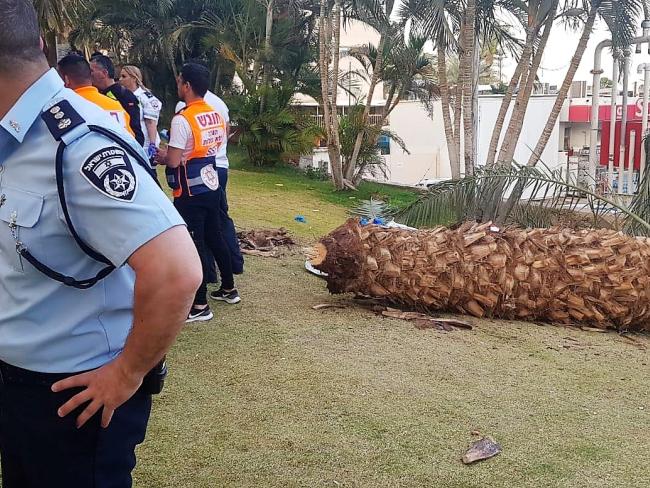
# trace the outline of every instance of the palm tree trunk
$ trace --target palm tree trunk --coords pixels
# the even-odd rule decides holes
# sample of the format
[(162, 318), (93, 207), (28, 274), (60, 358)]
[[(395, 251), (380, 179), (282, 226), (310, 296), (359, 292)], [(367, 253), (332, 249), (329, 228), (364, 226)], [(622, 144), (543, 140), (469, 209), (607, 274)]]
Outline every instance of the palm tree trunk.
[[(324, 122), (328, 140), (328, 148), (333, 184), (338, 191), (345, 188), (342, 168), (338, 119), (336, 100), (337, 101), (339, 60), (340, 30), (341, 0), (335, 0), (334, 7), (328, 16), (327, 0), (321, 0), (320, 4), (319, 31), (319, 59), (323, 102)], [(332, 62), (332, 69), (330, 73), (330, 58)]]
[[(270, 59), (272, 47), (271, 42), (273, 23), (273, 16), (274, 0), (267, 0), (266, 9), (265, 38), (264, 49), (263, 72), (262, 87), (268, 87), (270, 83), (271, 73), (271, 68)], [(260, 113), (264, 112), (266, 101), (266, 95), (263, 93), (260, 99)]]
[(460, 62), (463, 56), (463, 52), (464, 36), (460, 36), (459, 43), (459, 69), (458, 78), (456, 82), (454, 104), (454, 117), (453, 122), (454, 126), (453, 135), (453, 149), (458, 156), (459, 172), (463, 173), (460, 168), (461, 154), (461, 132), (462, 112), (463, 90), (463, 85), (461, 81)]
[(463, 99), (462, 103), (463, 107), (464, 141), (464, 151), (465, 175), (473, 175), (475, 164), (473, 150), (473, 139), (474, 127), (472, 114), (473, 106), (473, 83), (474, 57), (475, 41), (474, 43), (476, 12), (476, 0), (467, 0), (465, 12), (464, 41), (462, 48), (462, 57), (461, 74), (463, 89)]
[(493, 131), (488, 151), (486, 166), (490, 167), (494, 165), (502, 131), (506, 116), (509, 109), (514, 91), (520, 83), (520, 79), (524, 79), (525, 73), (530, 61), (535, 37), (532, 29), (529, 31), (523, 51), (514, 73), (510, 81), (500, 107)]
[[(566, 75), (546, 124), (538, 142), (528, 161), (528, 166), (535, 166), (539, 160), (549, 140), (554, 128), (578, 67), (586, 49), (589, 38), (591, 34), (601, 0), (597, 0), (592, 3), (592, 7), (582, 33), (580, 40), (572, 58), (568, 71)], [(595, 86), (594, 89), (599, 89)]]
[(553, 24), (559, 0), (555, 0), (552, 5), (544, 24), (544, 30), (530, 67), (523, 89), (518, 93), (508, 127), (506, 132), (507, 136), (503, 143), (498, 159), (498, 163), (508, 165), (513, 161), (514, 155), (521, 133), (530, 98), (533, 90), (536, 77)]
[(437, 61), (438, 69), (438, 81), (440, 92), (444, 127), (451, 170), (452, 179), (456, 180), (460, 178), (460, 165), (459, 156), (456, 151), (456, 147), (454, 143), (454, 129), (452, 125), (450, 106), (451, 103), (447, 75), (446, 58), (446, 54), (443, 46), (439, 43)]
[(50, 29), (45, 32), (45, 37), (44, 41), (47, 48), (47, 56), (48, 64), (52, 67), (56, 67), (57, 63), (57, 35), (56, 30)]
[[(377, 57), (375, 62), (367, 96), (366, 102), (362, 116), (362, 127), (366, 126), (371, 107), (373, 95), (383, 66), (383, 53), (386, 40), (386, 33), (382, 32), (379, 41), (377, 51)], [(365, 130), (360, 130), (356, 137), (352, 155), (347, 165), (344, 169), (344, 178), (348, 180), (353, 180), (359, 154), (365, 133)]]

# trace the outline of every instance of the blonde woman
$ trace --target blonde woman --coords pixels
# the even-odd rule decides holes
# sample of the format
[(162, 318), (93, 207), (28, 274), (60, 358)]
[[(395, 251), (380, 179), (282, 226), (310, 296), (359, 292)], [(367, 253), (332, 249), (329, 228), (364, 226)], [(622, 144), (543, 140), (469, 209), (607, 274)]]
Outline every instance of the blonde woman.
[(137, 67), (132, 65), (128, 65), (121, 68), (119, 81), (122, 86), (132, 92), (138, 100), (141, 108), (140, 114), (142, 129), (145, 137), (144, 148), (152, 155), (160, 143), (160, 138), (158, 134), (157, 127), (162, 104), (143, 84), (141, 70)]

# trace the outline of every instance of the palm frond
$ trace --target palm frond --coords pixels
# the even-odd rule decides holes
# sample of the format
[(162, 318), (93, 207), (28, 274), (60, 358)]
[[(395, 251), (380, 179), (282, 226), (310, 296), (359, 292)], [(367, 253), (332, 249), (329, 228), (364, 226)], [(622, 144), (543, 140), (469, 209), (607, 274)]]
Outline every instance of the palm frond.
[[(561, 169), (553, 170), (543, 167), (519, 167), (514, 165), (509, 168), (478, 169), (476, 175), (458, 180), (442, 182), (431, 187), (428, 192), (398, 215), (398, 219), (405, 224), (420, 227), (431, 227), (437, 225), (454, 225), (467, 220), (483, 222), (491, 221), (506, 225), (516, 225), (526, 227), (548, 227), (553, 225), (603, 227), (624, 230), (635, 235), (650, 235), (650, 221), (627, 207), (624, 202), (616, 197), (606, 198)], [(516, 190), (522, 197), (509, 206), (508, 198)]]
[(636, 28), (639, 16), (642, 9), (642, 0), (592, 0), (592, 8), (597, 7), (599, 14), (607, 25), (612, 37), (612, 48), (615, 50), (628, 48), (636, 34)]
[(367, 218), (365, 219), (372, 220), (376, 218), (387, 219), (393, 216), (396, 212), (396, 208), (381, 200), (372, 198), (369, 200), (363, 200), (349, 210), (349, 214), (356, 217)]

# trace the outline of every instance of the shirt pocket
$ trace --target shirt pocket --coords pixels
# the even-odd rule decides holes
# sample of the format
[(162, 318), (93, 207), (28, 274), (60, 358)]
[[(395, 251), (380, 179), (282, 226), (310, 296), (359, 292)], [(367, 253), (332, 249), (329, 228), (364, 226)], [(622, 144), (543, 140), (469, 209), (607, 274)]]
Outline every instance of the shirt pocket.
[(11, 187), (3, 187), (0, 191), (0, 251), (3, 255), (2, 259), (9, 263), (16, 271), (25, 272), (27, 266), (32, 267), (17, 253), (17, 241), (23, 244), (26, 249), (39, 260), (42, 243), (40, 237), (40, 230), (37, 225), (42, 215), (44, 199), (42, 195)]

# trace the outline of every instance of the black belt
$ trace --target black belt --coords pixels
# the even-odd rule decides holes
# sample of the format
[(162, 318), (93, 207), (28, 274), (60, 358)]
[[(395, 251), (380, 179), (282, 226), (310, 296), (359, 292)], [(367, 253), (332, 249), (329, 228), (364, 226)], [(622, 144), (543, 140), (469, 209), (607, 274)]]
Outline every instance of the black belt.
[(56, 382), (71, 376), (85, 372), (83, 371), (76, 373), (45, 373), (32, 371), (20, 368), (9, 364), (0, 360), (0, 383), (7, 385), (21, 385), (44, 386), (50, 386)]
[[(49, 387), (56, 382), (72, 376), (81, 374), (88, 371), (81, 371), (73, 373), (45, 373), (28, 370), (11, 365), (3, 361), (0, 361), (0, 384), (8, 385), (44, 386)], [(143, 383), (139, 390), (148, 394), (157, 394), (161, 392), (163, 387), (167, 371), (165, 360), (163, 358), (143, 379)]]

